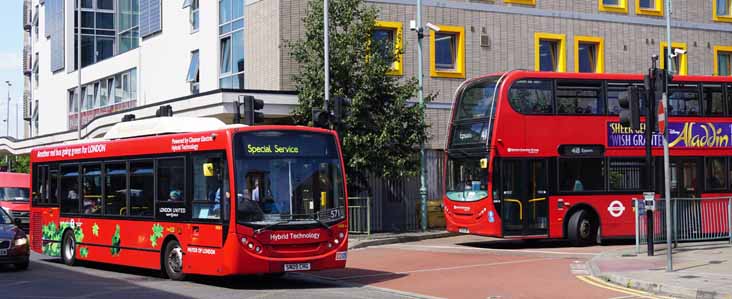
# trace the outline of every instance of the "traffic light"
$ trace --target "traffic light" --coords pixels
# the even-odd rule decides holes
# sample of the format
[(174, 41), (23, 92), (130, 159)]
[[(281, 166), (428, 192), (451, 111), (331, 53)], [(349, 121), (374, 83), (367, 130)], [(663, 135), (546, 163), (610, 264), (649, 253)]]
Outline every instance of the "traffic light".
[[(242, 101), (234, 103), (235, 112), (234, 119), (234, 123), (241, 123), (243, 114), (244, 120), (243, 118), (244, 124), (250, 125), (254, 125), (264, 121), (264, 116), (262, 112), (257, 111), (263, 109), (264, 105), (263, 100), (257, 99), (252, 96), (241, 96)], [(242, 110), (243, 105), (243, 112)]]
[(325, 128), (329, 128), (330, 126), (331, 120), (331, 116), (329, 112), (324, 110), (316, 108), (312, 110), (312, 114), (313, 124), (316, 127)]
[(621, 107), (620, 116), (620, 122), (623, 126), (630, 127), (634, 130), (640, 130), (640, 115), (639, 111), (640, 93), (640, 89), (636, 86), (632, 86), (628, 88), (627, 96), (619, 98), (619, 106)]
[(158, 110), (156, 112), (156, 117), (172, 117), (173, 115), (173, 110), (171, 105), (163, 105), (165, 106), (160, 106)]
[(342, 126), (345, 120), (350, 114), (351, 100), (347, 98), (343, 97), (334, 97), (334, 116), (336, 125)]

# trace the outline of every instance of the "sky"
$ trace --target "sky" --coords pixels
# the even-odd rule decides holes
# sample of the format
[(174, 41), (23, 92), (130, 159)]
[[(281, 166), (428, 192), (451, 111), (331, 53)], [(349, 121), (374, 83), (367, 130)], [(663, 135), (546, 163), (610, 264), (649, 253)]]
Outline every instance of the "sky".
[[(5, 81), (11, 81), (10, 94), (11, 99), (10, 106), (10, 135), (15, 137), (16, 126), (18, 128), (18, 132), (22, 137), (23, 133), (22, 108), (23, 76), (22, 69), (23, 29), (22, 19), (23, 11), (23, 0), (2, 0), (4, 5), (2, 10), (0, 10), (0, 100), (0, 132), (0, 136), (6, 136), (6, 124), (1, 121), (6, 119), (8, 87)], [(15, 125), (16, 113), (18, 113), (18, 125)], [(18, 108), (16, 111), (16, 103)]]

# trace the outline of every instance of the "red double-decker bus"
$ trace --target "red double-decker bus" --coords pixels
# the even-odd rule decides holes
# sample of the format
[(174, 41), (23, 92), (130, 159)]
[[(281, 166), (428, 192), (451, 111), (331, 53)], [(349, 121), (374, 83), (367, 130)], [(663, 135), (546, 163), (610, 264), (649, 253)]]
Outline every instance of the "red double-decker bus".
[[(652, 140), (653, 163), (656, 167), (651, 168), (645, 160), (645, 124), (637, 131), (619, 125), (619, 99), (627, 95), (628, 87), (635, 85), (643, 89), (642, 75), (614, 74), (589, 74), (513, 71), (488, 75), (467, 81), (458, 89), (454, 103), (446, 151), (445, 195), (444, 200), (448, 231), (509, 238), (566, 238), (578, 245), (586, 245), (607, 238), (625, 238), (634, 236), (633, 198), (640, 198), (643, 191), (655, 190), (657, 194), (663, 194), (662, 137), (654, 133)], [(730, 195), (730, 155), (732, 132), (732, 80), (728, 77), (694, 76), (675, 76), (669, 87), (669, 136), (671, 160), (671, 197), (706, 197)]]
[(91, 261), (162, 270), (171, 279), (179, 280), (190, 274), (222, 276), (242, 274), (279, 273), (345, 267), (347, 253), (347, 199), (344, 168), (337, 135), (332, 131), (309, 127), (264, 125), (258, 126), (227, 125), (214, 118), (161, 117), (117, 124), (101, 139), (34, 149), (31, 154), (32, 183), (31, 250), (51, 256), (60, 256), (64, 263), (72, 266), (79, 261)]

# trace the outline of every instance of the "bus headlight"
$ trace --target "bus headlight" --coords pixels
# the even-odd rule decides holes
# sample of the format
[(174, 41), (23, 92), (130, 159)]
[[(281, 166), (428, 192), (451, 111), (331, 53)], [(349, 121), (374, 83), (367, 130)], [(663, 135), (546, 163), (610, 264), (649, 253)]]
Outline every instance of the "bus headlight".
[(254, 244), (250, 242), (248, 245), (249, 250), (250, 249), (254, 249)]
[(344, 233), (342, 232), (340, 232), (338, 236), (339, 236), (339, 239), (343, 239), (344, 237)]
[(241, 243), (244, 245), (248, 244), (247, 243), (247, 239), (246, 237), (242, 237), (241, 239)]

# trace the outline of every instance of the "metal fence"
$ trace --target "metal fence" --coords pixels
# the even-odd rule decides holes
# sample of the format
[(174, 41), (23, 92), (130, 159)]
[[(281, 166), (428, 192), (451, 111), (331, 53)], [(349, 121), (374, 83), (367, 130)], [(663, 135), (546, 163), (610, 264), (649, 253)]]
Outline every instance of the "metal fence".
[[(672, 241), (676, 243), (686, 241), (699, 241), (728, 239), (732, 244), (732, 197), (717, 197), (713, 198), (671, 198), (671, 209)], [(661, 199), (655, 201), (656, 208), (653, 214), (653, 243), (666, 243), (666, 201)], [(647, 244), (648, 231), (646, 210), (639, 204), (635, 204), (636, 249), (639, 253), (641, 244)]]
[(371, 231), (371, 197), (349, 197), (349, 204), (348, 208), (349, 212), (349, 232), (356, 233), (364, 233), (370, 235)]

